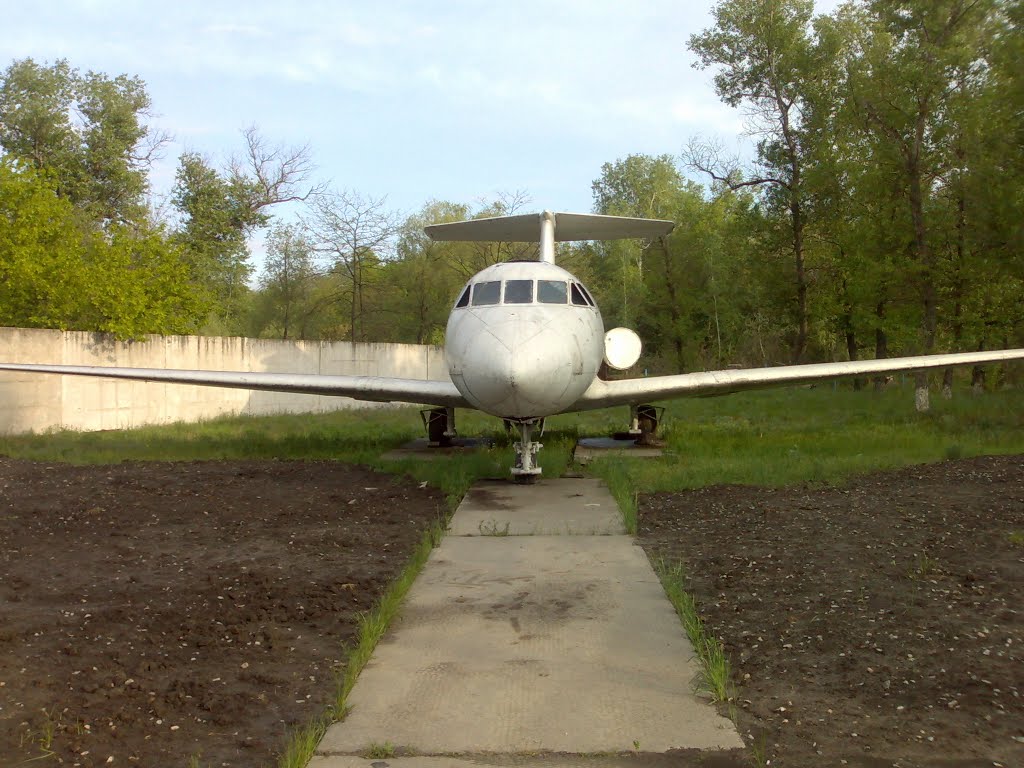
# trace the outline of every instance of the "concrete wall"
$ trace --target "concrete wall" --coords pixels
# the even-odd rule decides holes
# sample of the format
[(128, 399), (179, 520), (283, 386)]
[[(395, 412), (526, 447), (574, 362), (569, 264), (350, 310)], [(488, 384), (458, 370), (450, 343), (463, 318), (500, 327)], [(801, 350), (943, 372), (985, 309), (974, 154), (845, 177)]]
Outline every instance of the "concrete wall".
[[(152, 336), (142, 341), (120, 342), (101, 334), (33, 329), (0, 328), (0, 361), (14, 363), (46, 363), (57, 364), (385, 376), (444, 381), (449, 380), (441, 348), (402, 344), (358, 344), (346, 342), (291, 342), (241, 338), (182, 336)], [(0, 372), (0, 435), (63, 428), (90, 431), (205, 419), (224, 414), (260, 415), (287, 412), (316, 413), (348, 408), (389, 407), (347, 398), (241, 390), (187, 385), (119, 381), (82, 377)]]

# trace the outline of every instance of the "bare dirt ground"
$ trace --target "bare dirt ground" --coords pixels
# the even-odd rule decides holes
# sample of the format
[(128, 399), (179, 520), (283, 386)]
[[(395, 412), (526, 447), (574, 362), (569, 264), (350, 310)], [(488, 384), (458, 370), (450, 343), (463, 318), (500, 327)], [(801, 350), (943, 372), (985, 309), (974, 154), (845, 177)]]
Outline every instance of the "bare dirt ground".
[(640, 498), (640, 541), (652, 558), (684, 559), (708, 632), (721, 639), (730, 658), (737, 684), (738, 723), (746, 741), (757, 745), (772, 766), (958, 766), (1024, 766), (1024, 456), (964, 459), (862, 476), (839, 488), (794, 487), (782, 489), (724, 486)]
[(331, 700), (344, 643), (354, 639), (359, 613), (370, 608), (406, 563), (424, 530), (445, 511), (443, 496), (409, 481), (331, 462), (271, 462), (124, 463), (112, 466), (45, 464), (0, 458), (0, 766), (39, 765), (186, 766), (194, 755), (202, 766), (272, 766), (290, 728), (322, 712)]
[[(210, 462), (80, 467), (0, 459), (0, 765), (104, 765), (183, 766), (196, 754), (202, 766), (272, 766), (289, 728), (322, 711), (333, 694), (333, 678), (361, 611), (368, 609), (405, 562), (422, 532), (444, 509), (441, 496), (414, 483), (331, 462)], [(737, 679), (739, 728), (775, 766), (1024, 766), (1024, 543), (1024, 456), (964, 460), (865, 476), (839, 488), (717, 487), (641, 498), (641, 542), (652, 557), (684, 558), (710, 631), (725, 642)], [(715, 756), (678, 756), (678, 764), (717, 764)], [(652, 761), (636, 756), (644, 764), (674, 764), (672, 755)]]

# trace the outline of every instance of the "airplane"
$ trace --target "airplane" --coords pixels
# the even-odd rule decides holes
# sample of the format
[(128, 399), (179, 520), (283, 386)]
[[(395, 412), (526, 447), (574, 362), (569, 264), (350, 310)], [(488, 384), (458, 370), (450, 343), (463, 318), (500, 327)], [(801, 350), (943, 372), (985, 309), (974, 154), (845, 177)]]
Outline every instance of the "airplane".
[(428, 381), (387, 377), (0, 363), (0, 370), (87, 376), (350, 397), (358, 400), (407, 402), (432, 406), (427, 422), (428, 436), (435, 443), (455, 437), (455, 408), (472, 408), (502, 419), (518, 432), (512, 478), (520, 483), (536, 481), (542, 471), (535, 458), (542, 445), (532, 438), (547, 416), (619, 405), (630, 406), (630, 435), (651, 436), (657, 427), (657, 411), (649, 403), (670, 398), (709, 395), (851, 377), (981, 364), (1024, 359), (1024, 349), (949, 354), (746, 369), (734, 369), (608, 380), (601, 374), (602, 364), (623, 371), (635, 365), (642, 351), (639, 336), (624, 327), (605, 331), (600, 311), (584, 283), (555, 263), (555, 242), (666, 237), (674, 227), (673, 221), (546, 211), (538, 213), (485, 218), (427, 226), (424, 231), (434, 241), (490, 241), (539, 243), (538, 260), (499, 262), (476, 273), (459, 292), (448, 319), (444, 349), (451, 381)]

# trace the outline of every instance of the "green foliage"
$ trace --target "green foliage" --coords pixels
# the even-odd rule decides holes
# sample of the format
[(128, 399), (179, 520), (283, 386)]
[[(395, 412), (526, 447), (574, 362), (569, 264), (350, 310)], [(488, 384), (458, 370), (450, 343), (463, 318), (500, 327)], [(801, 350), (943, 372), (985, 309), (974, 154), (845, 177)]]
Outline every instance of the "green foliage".
[(257, 192), (254, 184), (239, 174), (221, 174), (199, 154), (187, 152), (180, 156), (172, 202), (184, 221), (173, 238), (186, 255), (191, 268), (193, 287), (222, 318), (237, 318), (247, 290), (246, 282), (251, 273), (247, 243), (248, 235), (269, 220), (256, 204)]
[(204, 310), (190, 289), (188, 269), (179, 251), (169, 244), (161, 231), (112, 223), (103, 234), (84, 223), (70, 201), (59, 196), (53, 178), (0, 159), (0, 322), (4, 325), (112, 332), (121, 338), (133, 338), (149, 333), (189, 333)]
[[(649, 373), (1013, 346), (1024, 342), (1024, 144), (1020, 116), (1024, 103), (1024, 2), (954, 0), (848, 3), (817, 17), (811, 0), (720, 0), (713, 9), (714, 24), (688, 41), (724, 103), (740, 108), (756, 141), (754, 160), (742, 169), (710, 142), (693, 137), (682, 157), (630, 154), (603, 164), (592, 186), (596, 213), (671, 218), (678, 226), (665, 242), (560, 243), (557, 261), (583, 280), (597, 299), (607, 325), (636, 328), (646, 343), (641, 367)], [(147, 124), (151, 101), (140, 78), (79, 71), (63, 60), (48, 64), (22, 58), (0, 73), (0, 277), (0, 321), (19, 325), (111, 331), (125, 338), (148, 332), (197, 332), (288, 338), (443, 343), (449, 309), (467, 278), (496, 261), (535, 256), (535, 243), (433, 243), (421, 229), (431, 223), (523, 212), (530, 199), (521, 191), (476, 206), (431, 200), (401, 223), (382, 201), (308, 184), (308, 150), (268, 146), (254, 128), (245, 129), (241, 156), (220, 167), (197, 151), (182, 155), (172, 196), (173, 220), (160, 227), (145, 204), (149, 158), (162, 140)], [(248, 245), (283, 203), (308, 203), (292, 225), (269, 228), (266, 262), (255, 286)], [(684, 171), (700, 170), (705, 186), (688, 181)]]
[(28, 58), (14, 61), (0, 77), (0, 144), (5, 154), (50, 174), (56, 181), (56, 192), (92, 221), (100, 225), (140, 222), (146, 213), (143, 197), (148, 188), (146, 172), (151, 152), (162, 139), (152, 136), (144, 121), (151, 103), (142, 80), (124, 75), (113, 78), (92, 71), (83, 75), (62, 59), (47, 67)]

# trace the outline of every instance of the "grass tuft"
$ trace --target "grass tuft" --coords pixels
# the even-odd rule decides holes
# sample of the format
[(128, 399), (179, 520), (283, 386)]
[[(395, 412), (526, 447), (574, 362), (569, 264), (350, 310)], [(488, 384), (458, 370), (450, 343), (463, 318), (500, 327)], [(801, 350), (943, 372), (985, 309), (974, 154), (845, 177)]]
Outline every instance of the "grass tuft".
[(505, 522), (502, 527), (496, 520), (481, 521), (478, 526), (478, 530), (481, 536), (500, 537), (505, 537), (509, 536), (510, 530), (510, 522)]
[(935, 573), (939, 567), (939, 561), (923, 552), (917, 555), (912, 566), (907, 569), (907, 577), (913, 580), (923, 579)]
[(367, 752), (367, 758), (372, 759), (385, 759), (395, 757), (395, 747), (390, 742), (386, 742), (383, 744), (371, 744), (371, 745)]
[(731, 678), (731, 666), (720, 641), (708, 633), (698, 612), (695, 600), (686, 590), (686, 573), (681, 563), (668, 564), (662, 559), (653, 564), (665, 591), (676, 612), (701, 663), (702, 670), (701, 679), (698, 689), (707, 692), (716, 703), (724, 703), (734, 699), (734, 690)]

